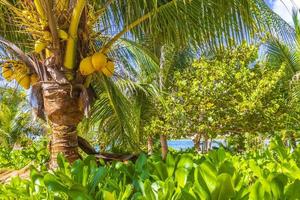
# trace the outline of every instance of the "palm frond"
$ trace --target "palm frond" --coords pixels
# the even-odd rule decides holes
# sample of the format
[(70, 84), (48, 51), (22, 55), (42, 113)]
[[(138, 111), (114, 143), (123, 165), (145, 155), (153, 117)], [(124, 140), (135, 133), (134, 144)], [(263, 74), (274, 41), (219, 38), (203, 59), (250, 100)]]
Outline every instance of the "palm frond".
[[(256, 39), (258, 35), (270, 31), (285, 40), (289, 41), (293, 40), (293, 29), (277, 15), (261, 0), (229, 0), (225, 1), (221, 0), (198, 0), (186, 1), (182, 0), (159, 1), (155, 0), (145, 1), (141, 0), (133, 1), (128, 1), (122, 0), (120, 1), (113, 1), (110, 5), (99, 19), (95, 26), (98, 32), (110, 35), (114, 35), (111, 40), (107, 41), (104, 48), (110, 47), (116, 40), (122, 37), (138, 39), (150, 36), (155, 39), (154, 43), (170, 43), (182, 45), (192, 42), (207, 49), (214, 49), (232, 45), (236, 42), (242, 42), (243, 40), (252, 41)], [(102, 4), (105, 2), (100, 0), (96, 4)]]
[(113, 82), (109, 79), (108, 79), (101, 74), (97, 75), (97, 79), (94, 83), (95, 90), (97, 95), (98, 95), (98, 99), (92, 107), (91, 112), (90, 124), (97, 125), (99, 132), (103, 132), (109, 135), (111, 139), (111, 144), (112, 148), (115, 146), (122, 146), (132, 150), (133, 151), (137, 151), (137, 145), (134, 144), (137, 140), (132, 133), (134, 132), (132, 126), (134, 123), (132, 115), (131, 104), (130, 102)]
[(13, 9), (14, 7), (18, 7), (18, 5), (20, 5), (21, 0), (12, 0), (8, 1), (4, 0), (0, 2), (0, 36), (1, 36), (7, 40), (12, 42), (19, 47), (24, 51), (28, 50), (28, 49), (32, 48), (32, 39), (29, 33), (23, 30), (21, 26), (17, 23)]
[(290, 48), (276, 38), (270, 38), (266, 45), (267, 58), (270, 63), (275, 67), (279, 67), (284, 62), (286, 63), (289, 70), (292, 75), (299, 70), (300, 70), (300, 60), (298, 54), (297, 56), (297, 51), (295, 51), (295, 49)]
[[(116, 42), (113, 47), (109, 53), (109, 57), (114, 60), (117, 65), (118, 71), (120, 76), (129, 78), (134, 79), (141, 73), (146, 73), (148, 76), (158, 70), (158, 66), (159, 60), (156, 56), (152, 51), (148, 49), (146, 45), (144, 46), (138, 41), (134, 41), (130, 39), (123, 38)], [(94, 43), (94, 47), (96, 51), (100, 51), (101, 47), (102, 47), (101, 38), (96, 38), (96, 41)]]

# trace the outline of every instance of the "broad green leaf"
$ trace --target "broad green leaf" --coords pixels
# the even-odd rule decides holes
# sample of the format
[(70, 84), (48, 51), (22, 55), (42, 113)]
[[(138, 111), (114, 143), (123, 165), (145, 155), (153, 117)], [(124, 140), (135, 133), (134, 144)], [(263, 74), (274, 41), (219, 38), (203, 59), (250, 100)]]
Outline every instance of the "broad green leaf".
[(179, 187), (184, 187), (187, 182), (188, 177), (189, 173), (189, 170), (185, 168), (178, 168), (177, 170), (176, 168), (175, 175), (175, 179), (178, 184)]
[(142, 190), (143, 196), (146, 198), (144, 199), (151, 200), (155, 200), (156, 198), (151, 186), (151, 182), (148, 178), (147, 180), (142, 183), (143, 182), (140, 182), (140, 186)]
[(220, 166), (218, 172), (218, 174), (227, 173), (231, 175), (232, 176), (233, 176), (235, 169), (232, 163), (233, 162), (228, 161), (224, 161)]
[(166, 158), (166, 162), (168, 175), (169, 177), (173, 175), (175, 168), (175, 160), (171, 154), (169, 153)]
[(263, 174), (260, 167), (256, 164), (255, 160), (251, 159), (250, 161), (249, 159), (249, 166), (252, 171), (253, 171), (254, 175), (258, 177), (262, 177), (263, 175)]
[(162, 181), (161, 180), (160, 185), (161, 183), (160, 188), (158, 192), (158, 199), (161, 200), (159, 199), (166, 200), (171, 199), (173, 192), (174, 194), (175, 189), (175, 185), (174, 181), (172, 177), (170, 177), (164, 181)]
[(145, 154), (141, 154), (138, 158), (135, 163), (135, 168), (137, 172), (142, 172), (144, 167), (145, 166), (147, 162), (147, 158)]
[(210, 162), (206, 161), (199, 165), (198, 176), (199, 176), (198, 180), (201, 181), (200, 184), (204, 184), (209, 190), (211, 192), (214, 190), (217, 184), (217, 172), (215, 168)]
[(67, 192), (68, 190), (68, 188), (64, 186), (64, 184), (56, 179), (56, 176), (53, 175), (48, 173), (44, 177), (44, 182), (46, 186), (50, 191), (59, 192)]
[(106, 175), (107, 171), (104, 167), (99, 167), (93, 175), (93, 177), (91, 181), (88, 185), (89, 191), (90, 194), (94, 192), (97, 185), (104, 176)]
[(250, 192), (249, 199), (252, 200), (259, 200), (264, 199), (264, 194), (265, 192), (263, 188), (261, 183), (258, 181), (256, 181), (250, 188)]
[(125, 200), (129, 199), (130, 195), (132, 194), (133, 190), (134, 189), (132, 185), (127, 185), (126, 188), (121, 197), (120, 200)]
[(153, 165), (160, 179), (161, 180), (165, 180), (168, 176), (167, 168), (165, 163), (161, 162), (154, 162)]
[(69, 164), (66, 160), (63, 154), (61, 153), (60, 152), (57, 156), (57, 163), (59, 168), (63, 171), (65, 171), (65, 169), (68, 165), (69, 167)]
[(111, 192), (109, 191), (103, 190), (103, 199), (106, 200), (117, 200), (117, 198), (115, 192)]
[(211, 161), (212, 162), (217, 165), (218, 165), (224, 161), (226, 157), (226, 154), (224, 148), (219, 148), (218, 150), (214, 151), (210, 151), (209, 154), (209, 158)]
[(180, 159), (177, 165), (177, 168), (184, 168), (190, 170), (193, 168), (193, 159), (191, 155), (187, 154), (183, 154), (180, 158)]
[(84, 166), (83, 169), (82, 181), (82, 185), (85, 187), (87, 185), (89, 174), (89, 167), (88, 166)]
[(81, 185), (77, 184), (76, 184), (72, 185), (72, 186), (68, 192), (68, 196), (75, 200), (91, 200), (93, 199), (92, 196), (89, 195), (87, 189)]
[(186, 190), (187, 189), (182, 189), (181, 191), (181, 195), (180, 199), (189, 200), (197, 200), (196, 197), (191, 194), (191, 192)]
[(84, 163), (80, 160), (76, 160), (73, 164), (71, 168), (71, 171), (73, 179), (78, 183), (82, 183), (83, 175), (83, 171)]
[(285, 197), (290, 200), (294, 200), (298, 199), (296, 200), (300, 199), (300, 189), (299, 191), (300, 185), (300, 180), (295, 180), (293, 183), (288, 185), (285, 191)]
[(231, 177), (229, 174), (223, 173), (224, 174), (220, 174), (217, 178), (217, 183), (216, 187), (212, 193), (212, 199), (217, 200), (228, 200), (232, 197), (233, 197), (235, 193), (234, 190), (232, 182)]

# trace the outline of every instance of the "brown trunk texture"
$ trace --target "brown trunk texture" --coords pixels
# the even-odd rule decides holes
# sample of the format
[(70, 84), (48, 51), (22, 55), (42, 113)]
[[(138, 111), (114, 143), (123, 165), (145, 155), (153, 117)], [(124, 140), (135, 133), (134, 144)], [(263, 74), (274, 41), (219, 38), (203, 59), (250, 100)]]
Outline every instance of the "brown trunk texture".
[(209, 143), (209, 139), (207, 135), (206, 135), (204, 139), (204, 147), (205, 145), (204, 149), (204, 153), (207, 153), (208, 152), (208, 148), (209, 144), (207, 143)]
[(161, 151), (162, 155), (162, 159), (165, 160), (167, 156), (168, 150), (167, 140), (167, 136), (165, 135), (160, 135), (161, 150), (162, 152)]
[(195, 136), (193, 140), (194, 144), (195, 151), (197, 152), (201, 152), (200, 142), (201, 140), (201, 135), (199, 134), (195, 134)]
[(83, 115), (79, 108), (79, 104), (78, 104), (80, 92), (75, 90), (71, 85), (60, 85), (56, 83), (43, 83), (43, 93), (45, 113), (47, 117), (52, 130), (50, 150), (51, 155), (50, 162), (50, 167), (53, 168), (57, 167), (57, 156), (60, 152), (65, 156), (67, 160), (71, 163), (80, 158), (78, 151), (78, 142), (77, 133), (76, 129), (78, 124), (82, 119)]
[(294, 149), (297, 148), (297, 144), (295, 136), (295, 133), (291, 133), (290, 138), (291, 145)]
[(148, 151), (148, 155), (152, 155), (153, 153), (153, 138), (149, 136), (148, 135), (147, 143)]

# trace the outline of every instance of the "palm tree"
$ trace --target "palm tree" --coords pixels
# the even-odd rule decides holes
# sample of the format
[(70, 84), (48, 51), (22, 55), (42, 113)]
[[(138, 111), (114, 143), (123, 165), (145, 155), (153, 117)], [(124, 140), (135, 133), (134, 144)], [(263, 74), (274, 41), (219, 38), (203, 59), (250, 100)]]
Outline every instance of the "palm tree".
[[(288, 91), (289, 95), (288, 100), (291, 106), (292, 106), (291, 110), (292, 110), (295, 116), (290, 117), (289, 121), (287, 125), (289, 127), (293, 130), (299, 120), (297, 116), (300, 111), (298, 109), (300, 101), (300, 70), (300, 29), (299, 10), (294, 9), (292, 14), (294, 25), (294, 29), (295, 41), (292, 45), (288, 45), (277, 38), (271, 36), (267, 42), (266, 48), (266, 54), (268, 62), (270, 62), (272, 66), (279, 69), (279, 66), (285, 63), (286, 67), (286, 72), (287, 76), (286, 77), (290, 82), (290, 91)], [(293, 131), (290, 136), (291, 141), (294, 146), (296, 146), (295, 137)]]
[[(109, 130), (121, 130), (126, 134), (130, 129), (130, 108), (123, 109), (128, 103), (128, 99), (123, 98), (113, 81), (129, 73), (133, 74), (139, 72), (139, 68), (151, 68), (148, 62), (142, 62), (149, 51), (139, 47), (141, 38), (159, 38), (161, 44), (170, 43), (178, 46), (190, 43), (203, 48), (216, 49), (228, 45), (234, 45), (233, 41), (239, 42), (244, 39), (252, 40), (256, 33), (265, 31), (270, 27), (268, 16), (273, 15), (262, 0), (224, 0), (148, 0), (99, 0), (95, 1), (79, 0), (0, 0), (1, 18), (0, 28), (1, 58), (3, 62), (2, 73), (8, 80), (14, 79), (27, 90), (31, 86), (38, 105), (39, 117), (45, 115), (47, 120), (51, 127), (51, 166), (56, 166), (56, 158), (58, 153), (63, 153), (68, 161), (72, 162), (80, 157), (78, 153), (78, 140), (76, 128), (84, 114), (88, 112), (92, 91), (90, 84), (99, 86), (101, 98), (108, 106), (102, 110), (107, 117), (111, 117), (117, 126), (110, 125)], [(271, 31), (277, 31), (290, 28), (276, 20), (276, 24), (281, 23), (279, 28), (274, 27)], [(135, 55), (131, 48), (139, 48), (139, 52)], [(114, 64), (117, 68), (113, 78), (108, 78), (113, 74)], [(281, 36), (283, 37), (289, 32), (285, 30)], [(103, 124), (108, 120), (102, 119)]]

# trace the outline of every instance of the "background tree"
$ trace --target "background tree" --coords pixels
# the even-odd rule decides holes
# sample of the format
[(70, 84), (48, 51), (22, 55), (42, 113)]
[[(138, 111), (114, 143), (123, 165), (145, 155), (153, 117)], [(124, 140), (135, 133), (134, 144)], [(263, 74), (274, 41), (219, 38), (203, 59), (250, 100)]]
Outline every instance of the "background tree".
[[(0, 40), (2, 45), (3, 75), (9, 80), (14, 79), (27, 90), (31, 85), (38, 103), (39, 116), (46, 117), (51, 127), (51, 165), (56, 167), (56, 158), (58, 153), (63, 153), (70, 162), (79, 158), (78, 149), (78, 141), (76, 127), (88, 111), (92, 90), (89, 84), (92, 78), (92, 85), (98, 85), (96, 91), (98, 99), (98, 106), (103, 108), (102, 113), (101, 125), (106, 124), (108, 128), (107, 131), (113, 131), (129, 135), (132, 129), (129, 122), (132, 117), (128, 100), (115, 85), (113, 79), (106, 78), (113, 74), (114, 66), (118, 66), (116, 77), (121, 76), (127, 71), (134, 74), (136, 65), (132, 66), (133, 61), (142, 61), (141, 54), (134, 54), (131, 46), (138, 46), (140, 38), (145, 38), (145, 34), (155, 36), (165, 43), (180, 45), (190, 42), (214, 49), (227, 45), (234, 45), (233, 40), (229, 40), (229, 36), (234, 38), (237, 42), (244, 38), (250, 39), (258, 32), (257, 25), (270, 24), (266, 16), (272, 14), (263, 1), (245, 1), (229, 0), (225, 2), (221, 0), (165, 1), (117, 1), (55, 0), (15, 1), (1, 0), (1, 21), (0, 29), (3, 30)], [(281, 29), (289, 29), (284, 23), (275, 21), (282, 24)], [(146, 62), (137, 67), (149, 67)], [(260, 30), (267, 30), (260, 26)], [(289, 32), (282, 32), (285, 36)], [(147, 50), (142, 52), (147, 54)]]
[(2, 88), (1, 86), (0, 91), (1, 95), (0, 100), (0, 144), (2, 148), (12, 149), (15, 144), (20, 144), (22, 140), (31, 140), (44, 134), (44, 130), (38, 120), (37, 121), (33, 120), (33, 116), (28, 102), (26, 99), (26, 94), (18, 90), (11, 88)]
[(295, 114), (288, 103), (288, 96), (289, 80), (286, 76), (286, 65), (281, 65), (279, 69), (273, 67), (266, 62), (258, 60), (258, 48), (254, 46), (248, 46), (245, 44), (233, 49), (229, 49), (221, 54), (217, 54), (211, 57), (203, 57), (194, 63), (193, 66), (181, 72), (175, 74), (176, 79), (169, 102), (169, 122), (172, 128), (180, 132), (186, 136), (197, 133), (203, 136), (212, 138), (228, 134), (233, 135), (244, 135), (247, 133), (271, 133), (285, 129), (287, 122), (287, 116), (291, 116)]

